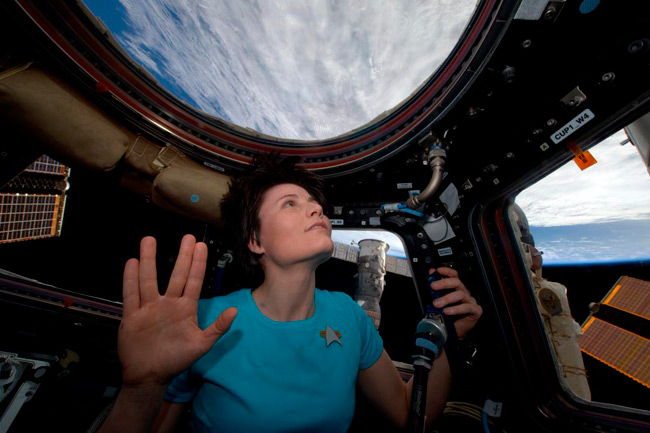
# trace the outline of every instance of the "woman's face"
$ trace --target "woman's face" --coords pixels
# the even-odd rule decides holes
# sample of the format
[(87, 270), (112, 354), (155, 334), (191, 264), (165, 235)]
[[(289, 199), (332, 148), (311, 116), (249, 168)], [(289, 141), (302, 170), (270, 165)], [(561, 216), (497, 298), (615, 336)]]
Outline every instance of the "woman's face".
[(257, 240), (249, 240), (249, 248), (254, 252), (262, 255), (261, 262), (264, 267), (274, 264), (282, 267), (301, 262), (312, 261), (317, 265), (327, 260), (331, 255), (333, 248), (333, 243), (331, 239), (331, 225), (329, 219), (324, 215), (321, 205), (303, 188), (294, 184), (280, 184), (269, 189), (265, 194), (259, 212), (260, 229)]

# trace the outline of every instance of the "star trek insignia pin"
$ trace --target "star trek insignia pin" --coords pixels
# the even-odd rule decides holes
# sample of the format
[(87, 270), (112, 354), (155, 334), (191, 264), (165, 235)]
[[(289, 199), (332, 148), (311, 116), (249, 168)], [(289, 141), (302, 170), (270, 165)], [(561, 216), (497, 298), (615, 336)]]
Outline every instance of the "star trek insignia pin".
[(340, 332), (332, 329), (330, 326), (327, 326), (325, 331), (320, 331), (320, 336), (326, 339), (327, 346), (329, 347), (330, 344), (335, 341), (341, 345), (342, 346), (343, 345), (341, 341), (340, 340), (342, 337)]

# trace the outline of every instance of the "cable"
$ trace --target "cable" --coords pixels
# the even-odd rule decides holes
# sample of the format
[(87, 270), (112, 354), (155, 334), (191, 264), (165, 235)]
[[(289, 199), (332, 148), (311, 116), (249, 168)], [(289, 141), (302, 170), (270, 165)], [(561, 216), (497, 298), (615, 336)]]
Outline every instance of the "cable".
[(485, 433), (490, 433), (490, 431), (488, 425), (488, 418), (487, 413), (484, 409), (482, 412), (482, 420), (483, 426)]
[(443, 414), (447, 416), (461, 416), (470, 418), (478, 422), (483, 424), (483, 429), (488, 433), (490, 426), (498, 431), (502, 433), (508, 433), (487, 417), (487, 412), (483, 411), (480, 406), (471, 403), (458, 401), (449, 401), (444, 408)]

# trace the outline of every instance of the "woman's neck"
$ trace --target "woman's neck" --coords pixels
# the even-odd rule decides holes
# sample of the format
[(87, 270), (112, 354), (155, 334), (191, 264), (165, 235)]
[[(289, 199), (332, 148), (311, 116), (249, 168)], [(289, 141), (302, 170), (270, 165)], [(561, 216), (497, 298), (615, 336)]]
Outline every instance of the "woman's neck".
[(265, 269), (265, 280), (253, 293), (253, 297), (260, 311), (270, 319), (278, 321), (289, 321), (302, 320), (312, 316), (315, 308), (314, 300), (315, 284), (315, 269), (308, 266), (297, 266), (290, 269)]

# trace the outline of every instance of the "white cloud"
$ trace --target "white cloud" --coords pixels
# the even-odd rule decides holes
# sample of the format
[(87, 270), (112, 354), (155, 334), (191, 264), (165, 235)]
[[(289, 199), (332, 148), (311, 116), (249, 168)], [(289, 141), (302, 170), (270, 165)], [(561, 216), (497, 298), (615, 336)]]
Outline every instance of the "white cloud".
[(624, 146), (619, 145), (627, 136), (622, 130), (590, 149), (598, 163), (582, 172), (572, 161), (525, 190), (515, 200), (525, 212), (531, 226), (543, 227), (572, 225), (629, 220), (650, 219), (650, 178), (635, 147), (629, 144)]
[[(192, 0), (120, 0), (128, 16), (128, 30), (115, 35), (136, 60), (166, 81), (175, 83), (187, 93), (185, 99), (204, 111), (214, 113), (234, 123), (283, 138), (320, 139), (334, 136), (358, 127), (400, 103), (425, 81), (445, 59), (465, 27), (476, 4), (475, 0), (442, 0), (399, 2), (388, 0), (375, 0), (339, 2), (322, 0), (294, 1), (253, 1), (211, 2)], [(110, 17), (101, 17), (108, 24)]]

